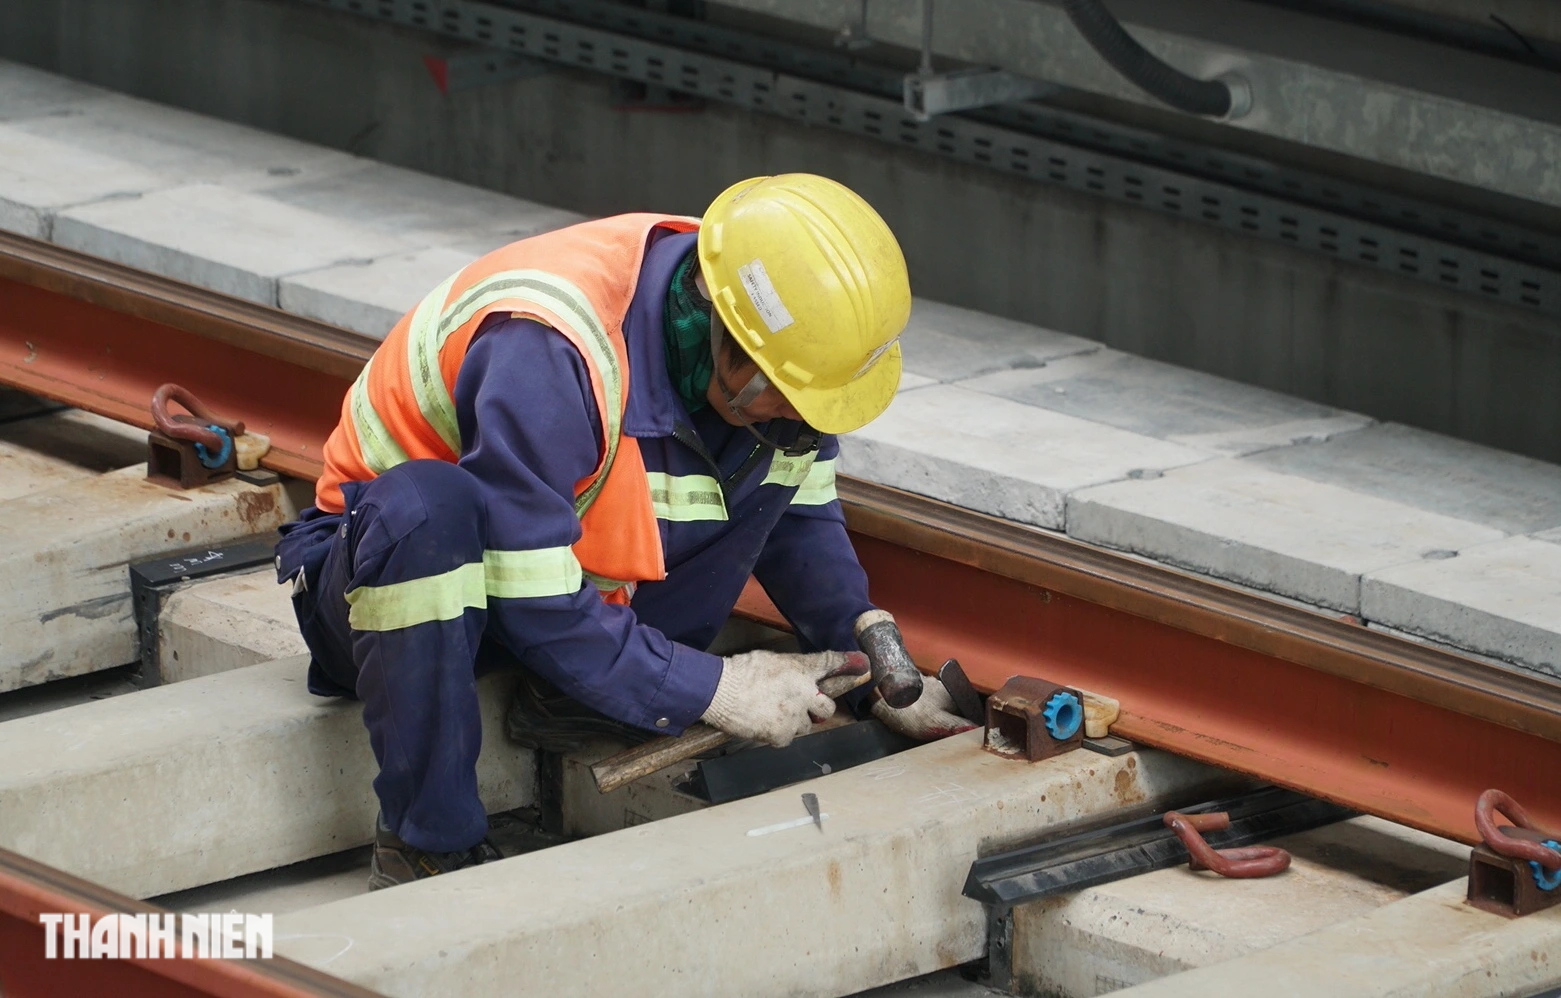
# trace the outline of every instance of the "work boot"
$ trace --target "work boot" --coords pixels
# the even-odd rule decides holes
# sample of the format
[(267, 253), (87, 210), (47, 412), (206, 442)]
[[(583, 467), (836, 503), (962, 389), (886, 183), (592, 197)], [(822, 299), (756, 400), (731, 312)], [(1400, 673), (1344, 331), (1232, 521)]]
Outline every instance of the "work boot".
[(369, 882), (370, 891), (393, 886), (504, 858), (498, 849), (486, 838), (472, 848), (450, 852), (433, 852), (419, 849), (404, 842), (390, 830), (382, 814), (377, 819)]

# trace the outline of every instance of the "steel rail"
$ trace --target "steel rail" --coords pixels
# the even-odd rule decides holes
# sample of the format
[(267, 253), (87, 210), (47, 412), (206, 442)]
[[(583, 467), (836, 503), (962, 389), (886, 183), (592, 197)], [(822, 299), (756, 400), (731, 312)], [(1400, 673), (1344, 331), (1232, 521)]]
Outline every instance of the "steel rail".
[(376, 993), (282, 957), (237, 960), (128, 957), (117, 959), (47, 959), (45, 944), (46, 927), (39, 920), (40, 913), (89, 914), (94, 920), (108, 914), (167, 913), (167, 909), (133, 899), (7, 850), (0, 849), (0, 990), (9, 998), (47, 998), (59, 995), (110, 995), (123, 998), (183, 998), (207, 995), (246, 998), (378, 998)]
[(376, 345), (374, 341), (336, 327), (13, 234), (0, 232), (0, 379), (12, 386), (151, 430), (150, 400), (157, 387), (170, 381), (188, 385), (221, 415), (243, 414), (248, 430), (270, 436), (273, 449), (263, 464), (279, 473), (314, 479), (321, 472), (320, 445), (338, 417), (345, 385), (356, 377)]
[[(1561, 682), (1425, 646), (1277, 599), (931, 500), (844, 478), (839, 491), (855, 545), (872, 581), (875, 601), (893, 611), (924, 666), (954, 654), (978, 684), (992, 690), (1013, 674), (1035, 674), (1116, 697), (1124, 710), (1115, 730), (1126, 737), (1253, 775), (1442, 835), (1474, 842), (1473, 802), (1490, 785), (1532, 802), (1540, 824), (1561, 825), (1551, 774), (1561, 770)], [(318, 473), (320, 444), (337, 420), (341, 395), (376, 344), (369, 339), (18, 237), (0, 236), (0, 381), (147, 427), (146, 402), (157, 384), (177, 379), (223, 412), (272, 434), (279, 445), (264, 463), (279, 471), (308, 478)], [(780, 619), (755, 589), (738, 606), (756, 618)]]

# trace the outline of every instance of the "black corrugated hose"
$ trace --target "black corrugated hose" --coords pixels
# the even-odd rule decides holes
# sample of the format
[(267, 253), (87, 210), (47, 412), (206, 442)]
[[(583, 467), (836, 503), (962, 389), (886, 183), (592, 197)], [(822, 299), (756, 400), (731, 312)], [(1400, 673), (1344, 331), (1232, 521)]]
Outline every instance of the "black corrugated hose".
[(1231, 111), (1232, 97), (1230, 86), (1220, 80), (1198, 80), (1166, 64), (1131, 37), (1099, 0), (1064, 0), (1063, 5), (1073, 24), (1091, 45), (1112, 67), (1152, 96), (1178, 110), (1204, 116), (1223, 117)]

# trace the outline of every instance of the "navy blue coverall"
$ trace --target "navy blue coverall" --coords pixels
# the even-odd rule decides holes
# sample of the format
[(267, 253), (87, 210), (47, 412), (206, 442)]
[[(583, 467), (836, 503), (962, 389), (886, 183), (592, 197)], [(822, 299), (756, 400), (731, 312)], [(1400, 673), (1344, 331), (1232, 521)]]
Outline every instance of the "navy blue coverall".
[(602, 428), (583, 359), (565, 337), (530, 320), (494, 315), (480, 328), (463, 363), (454, 392), (462, 449), (458, 463), (411, 460), (367, 482), (344, 484), (346, 512), (332, 515), (312, 507), (283, 529), (277, 562), (279, 581), (293, 581), (295, 611), (312, 656), (308, 688), (318, 695), (360, 697), (380, 773), (374, 784), (389, 828), (412, 846), (438, 852), (469, 848), (486, 834), (486, 816), (477, 794), (475, 770), (481, 735), (474, 666), (484, 642), (496, 642), (570, 697), (612, 718), (659, 733), (677, 734), (706, 711), (721, 673), (721, 660), (705, 652), (753, 573), (810, 650), (852, 650), (854, 619), (873, 607), (834, 492), (835, 438), (825, 436), (814, 459), (787, 459), (763, 448), (742, 428), (730, 426), (708, 406), (690, 415), (672, 388), (663, 357), (663, 304), (676, 266), (694, 247), (697, 234), (654, 233), (624, 325), (631, 379), (622, 430), (637, 439), (651, 479), (676, 484), (717, 477), (696, 443), (700, 443), (726, 480), (747, 463), (751, 470), (712, 504), (709, 490), (672, 488), (656, 506), (668, 578), (639, 585), (629, 607), (604, 603), (589, 579), (573, 595), (489, 599), (455, 617), (392, 630), (355, 630), (348, 596), (356, 590), (430, 578), (482, 560), (485, 549), (526, 550), (572, 545), (582, 534), (574, 509), (574, 484), (597, 468)]

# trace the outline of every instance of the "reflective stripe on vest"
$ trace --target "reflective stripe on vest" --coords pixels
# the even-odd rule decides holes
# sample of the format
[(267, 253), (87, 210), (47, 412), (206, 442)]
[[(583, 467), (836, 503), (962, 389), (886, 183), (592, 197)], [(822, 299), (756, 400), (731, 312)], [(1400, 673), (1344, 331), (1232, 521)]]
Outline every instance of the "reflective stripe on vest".
[(585, 576), (603, 596), (621, 595), (625, 602), (633, 597), (637, 587), (637, 583), (610, 579), (586, 571)]
[(713, 521), (726, 521), (728, 517), (720, 485), (713, 477), (705, 475), (690, 475), (676, 476), (661, 472), (646, 472), (655, 514), (658, 518), (674, 522)]
[[(497, 272), (464, 292), (457, 301), (446, 306), (444, 301), (459, 274), (453, 275), (423, 299), (415, 311), (408, 328), (407, 345), (413, 391), (421, 414), (454, 454), (461, 452), (456, 410), (439, 365), (440, 354), (449, 336), (483, 309), (502, 302), (519, 310), (529, 303), (546, 309), (568, 325), (587, 349), (594, 367), (602, 373), (606, 402), (604, 436), (607, 450), (599, 475), (575, 501), (576, 516), (583, 516), (601, 491), (614, 462), (620, 442), (624, 387), (623, 372), (604, 325), (583, 292), (569, 281), (539, 270)], [(391, 436), (373, 405), (369, 389), (370, 359), (351, 390), (352, 415), (360, 450), (375, 475), (409, 459)]]
[(372, 472), (377, 475), (408, 460), (408, 456), (384, 424), (370, 400), (369, 379), (374, 360), (371, 355), (349, 392), (353, 426), (356, 432), (357, 441), (365, 463)]

